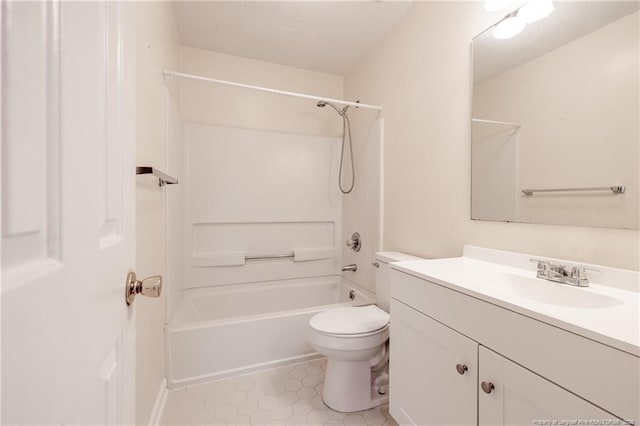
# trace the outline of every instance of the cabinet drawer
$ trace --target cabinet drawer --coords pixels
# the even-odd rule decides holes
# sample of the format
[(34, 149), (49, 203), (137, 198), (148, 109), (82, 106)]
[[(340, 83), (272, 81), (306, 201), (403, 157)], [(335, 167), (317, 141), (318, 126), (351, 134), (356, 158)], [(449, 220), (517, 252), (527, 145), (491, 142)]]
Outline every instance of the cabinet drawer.
[(467, 295), (396, 270), (391, 271), (391, 296), (489, 348), (522, 365), (540, 375), (623, 419), (640, 419), (640, 358), (575, 334)]

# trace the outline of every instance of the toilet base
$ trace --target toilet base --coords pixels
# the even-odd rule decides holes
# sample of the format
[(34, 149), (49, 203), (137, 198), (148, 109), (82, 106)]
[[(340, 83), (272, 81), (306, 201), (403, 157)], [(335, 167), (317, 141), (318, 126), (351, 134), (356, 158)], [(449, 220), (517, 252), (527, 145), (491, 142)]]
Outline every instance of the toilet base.
[(341, 412), (353, 412), (365, 410), (388, 402), (388, 394), (380, 395), (377, 388), (376, 379), (379, 374), (372, 373), (370, 360), (358, 361), (346, 361), (329, 358), (327, 362), (327, 366), (322, 394), (323, 402), (333, 410)]

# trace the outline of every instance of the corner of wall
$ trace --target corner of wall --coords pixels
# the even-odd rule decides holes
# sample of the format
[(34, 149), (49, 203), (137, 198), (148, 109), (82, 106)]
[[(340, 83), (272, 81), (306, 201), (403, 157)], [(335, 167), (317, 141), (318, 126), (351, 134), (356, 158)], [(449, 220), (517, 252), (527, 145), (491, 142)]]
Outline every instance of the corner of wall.
[[(179, 39), (171, 2), (137, 2), (137, 68), (136, 87), (137, 133), (136, 164), (164, 168), (166, 164), (165, 129), (165, 80), (162, 74), (163, 68), (177, 69)], [(164, 353), (164, 337), (166, 290), (159, 300), (140, 298), (135, 305), (137, 322), (136, 327), (136, 423), (145, 425), (150, 421), (158, 388), (163, 383), (165, 372)], [(141, 276), (166, 274), (167, 268), (165, 256), (166, 236), (164, 232), (166, 220), (166, 187), (158, 188), (157, 181), (139, 178), (136, 183), (136, 213), (137, 233), (136, 272)], [(177, 90), (177, 84), (169, 83), (173, 90)]]

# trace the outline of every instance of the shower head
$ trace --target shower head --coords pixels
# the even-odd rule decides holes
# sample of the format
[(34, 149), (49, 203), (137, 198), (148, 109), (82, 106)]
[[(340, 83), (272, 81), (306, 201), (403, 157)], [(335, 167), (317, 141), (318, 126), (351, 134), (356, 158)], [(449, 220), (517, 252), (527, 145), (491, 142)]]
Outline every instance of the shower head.
[[(336, 111), (342, 118), (343, 127), (342, 130), (342, 145), (340, 159), (338, 182), (340, 191), (344, 194), (349, 194), (353, 190), (355, 183), (355, 174), (353, 153), (350, 121), (347, 112), (349, 106), (345, 105), (341, 110), (335, 105), (330, 102), (323, 100), (319, 100), (316, 105), (318, 107), (324, 107), (328, 105)], [(344, 189), (342, 185), (343, 159), (344, 159), (345, 145), (348, 145), (349, 149), (349, 155), (351, 163), (351, 184), (348, 189)]]
[(341, 110), (336, 106), (333, 104), (329, 102), (323, 101), (318, 101), (317, 103), (317, 107), (324, 107), (328, 105), (332, 107), (340, 115), (344, 117), (349, 107), (350, 106), (346, 106)]

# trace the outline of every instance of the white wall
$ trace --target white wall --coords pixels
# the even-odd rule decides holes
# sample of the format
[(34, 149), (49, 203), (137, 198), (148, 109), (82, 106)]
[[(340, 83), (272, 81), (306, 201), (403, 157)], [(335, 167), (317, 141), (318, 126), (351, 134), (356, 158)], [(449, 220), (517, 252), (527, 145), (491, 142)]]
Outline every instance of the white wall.
[(499, 13), (491, 15), (484, 11), (482, 2), (416, 2), (395, 28), (345, 78), (345, 97), (358, 98), (363, 102), (383, 105), (385, 109), (385, 219), (384, 249), (399, 250), (428, 257), (459, 256), (465, 243), (489, 247), (639, 270), (639, 231), (629, 230), (566, 226), (495, 223), (470, 220), (470, 39), (500, 17)]
[[(137, 179), (136, 221), (137, 225), (137, 257), (136, 272), (139, 277), (162, 274), (165, 278), (165, 288), (160, 299), (137, 297), (135, 303), (137, 322), (136, 354), (137, 358), (136, 379), (136, 424), (148, 424), (155, 399), (164, 377), (164, 333), (166, 285), (171, 283), (166, 282), (165, 237), (165, 213), (166, 193), (175, 188), (169, 187), (159, 188), (157, 179), (140, 175)], [(171, 4), (167, 2), (138, 2), (137, 7), (137, 150), (136, 161), (138, 165), (151, 165), (166, 170), (165, 125), (165, 103), (166, 91), (161, 70), (165, 68), (177, 68), (178, 57), (177, 52), (178, 35), (174, 20)], [(177, 86), (172, 82), (174, 97)]]
[(518, 188), (562, 188), (625, 185), (626, 191), (622, 196), (609, 193), (556, 194), (526, 196), (518, 191), (518, 222), (560, 224), (577, 224), (614, 227), (639, 228), (638, 196), (640, 146), (639, 141), (638, 64), (638, 11), (504, 73), (474, 86), (473, 113), (477, 117), (523, 124), (518, 133)]
[[(294, 98), (205, 82), (181, 79), (181, 105), (184, 122), (204, 123), (228, 127), (268, 130), (291, 133), (325, 136), (338, 136), (341, 130), (341, 121), (338, 116), (320, 111), (313, 101)], [(180, 50), (180, 66), (182, 72), (254, 85), (333, 98), (342, 98), (343, 78), (340, 76), (301, 69), (182, 46)]]

